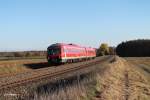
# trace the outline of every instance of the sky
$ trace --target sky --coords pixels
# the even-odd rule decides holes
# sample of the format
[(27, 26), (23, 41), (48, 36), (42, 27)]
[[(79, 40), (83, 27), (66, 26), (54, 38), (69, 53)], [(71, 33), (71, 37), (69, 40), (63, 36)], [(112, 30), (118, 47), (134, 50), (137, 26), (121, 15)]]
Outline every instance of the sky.
[(99, 47), (101, 43), (107, 43), (111, 46), (116, 46), (123, 41), (131, 40), (136, 39), (150, 39), (150, 0), (0, 0), (0, 51), (9, 51), (32, 50), (45, 50), (50, 45), (57, 42), (70, 43), (78, 44), (84, 46)]

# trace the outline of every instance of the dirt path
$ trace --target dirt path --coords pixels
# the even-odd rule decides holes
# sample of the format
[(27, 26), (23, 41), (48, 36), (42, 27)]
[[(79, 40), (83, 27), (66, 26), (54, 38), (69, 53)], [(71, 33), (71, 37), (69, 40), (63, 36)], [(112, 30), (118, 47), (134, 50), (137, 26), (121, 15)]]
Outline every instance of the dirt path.
[(109, 67), (107, 71), (106, 70), (102, 76), (101, 74), (98, 78), (99, 82), (98, 90), (99, 94), (94, 97), (94, 100), (150, 100), (150, 84), (145, 76), (141, 73), (141, 69), (121, 58), (117, 57), (117, 61), (113, 63), (108, 66)]

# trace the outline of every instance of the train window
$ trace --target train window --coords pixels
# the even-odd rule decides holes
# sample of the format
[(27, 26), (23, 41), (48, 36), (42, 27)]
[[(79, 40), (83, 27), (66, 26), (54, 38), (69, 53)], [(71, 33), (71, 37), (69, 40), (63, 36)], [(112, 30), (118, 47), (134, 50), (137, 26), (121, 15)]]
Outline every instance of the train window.
[(72, 48), (64, 48), (64, 52), (69, 53), (76, 53), (76, 54), (80, 53), (84, 53), (86, 51), (84, 49)]
[(67, 48), (66, 48), (64, 48), (64, 52), (66, 52), (67, 54), (68, 50)]
[(61, 52), (59, 48), (52, 48), (48, 50), (48, 54), (51, 55), (56, 55), (61, 53), (59, 52)]
[(64, 52), (69, 53), (78, 53), (80, 51), (77, 49), (72, 49), (68, 48), (70, 49), (64, 49)]

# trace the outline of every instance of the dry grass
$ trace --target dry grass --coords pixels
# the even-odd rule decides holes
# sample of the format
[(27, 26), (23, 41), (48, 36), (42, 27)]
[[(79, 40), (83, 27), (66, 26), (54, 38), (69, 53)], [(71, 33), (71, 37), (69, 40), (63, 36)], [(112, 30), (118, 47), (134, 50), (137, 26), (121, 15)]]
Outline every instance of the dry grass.
[(25, 99), (34, 100), (150, 100), (150, 72), (149, 74), (150, 68), (150, 58), (133, 58), (135, 59), (127, 58), (125, 59), (117, 57), (115, 61), (116, 62), (110, 62), (112, 63), (106, 65), (105, 67), (107, 67), (105, 71), (100, 71), (100, 73), (93, 73), (85, 77), (78, 80), (74, 80), (73, 82), (69, 83), (66, 81), (61, 82), (59, 85), (53, 86), (49, 85), (45, 87), (41, 87), (36, 91), (33, 92), (32, 97), (30, 97)]
[(34, 100), (81, 100), (79, 99), (83, 98), (87, 96), (86, 91), (86, 89), (84, 85), (83, 84), (79, 84), (81, 85), (69, 86), (67, 87), (62, 89), (58, 88), (57, 92), (53, 93), (46, 93), (42, 95), (43, 94), (38, 95), (36, 92), (34, 95)]
[(24, 64), (29, 64), (43, 62), (47, 60), (43, 59), (29, 59), (27, 60), (16, 60), (4, 61), (0, 61), (0, 74), (15, 73), (24, 71), (33, 70)]
[(57, 85), (48, 85), (43, 87), (43, 86), (38, 89), (38, 91), (34, 91), (32, 95), (34, 96), (30, 97), (29, 97), (25, 99), (34, 100), (91, 100), (92, 97), (95, 96), (96, 86), (97, 82), (96, 79), (96, 75), (97, 74), (93, 73), (88, 75), (81, 77), (83, 78), (78, 79), (78, 78), (74, 80), (68, 81), (67, 80), (63, 81), (57, 83)]
[(99, 94), (97, 94), (97, 97), (93, 98), (97, 100), (97, 99), (104, 100), (125, 100), (125, 96), (122, 94), (125, 94), (124, 91), (125, 84), (124, 83), (125, 75), (124, 77), (125, 68), (123, 67), (124, 63), (123, 61), (117, 58), (117, 62), (113, 63), (107, 66), (109, 67), (107, 71), (106, 71), (102, 74), (98, 76), (98, 84), (97, 88), (99, 89), (97, 89), (99, 92)]
[[(142, 69), (137, 66), (132, 64), (121, 58), (117, 58), (117, 62), (110, 64), (108, 70), (103, 73), (105, 74), (100, 75), (98, 81), (99, 79), (98, 83), (99, 85), (97, 90), (99, 90), (98, 92), (99, 94), (93, 99), (100, 100), (98, 99), (103, 100), (150, 100), (150, 83), (148, 79), (148, 75), (145, 74), (148, 72), (146, 72)], [(146, 62), (147, 64), (147, 61)]]

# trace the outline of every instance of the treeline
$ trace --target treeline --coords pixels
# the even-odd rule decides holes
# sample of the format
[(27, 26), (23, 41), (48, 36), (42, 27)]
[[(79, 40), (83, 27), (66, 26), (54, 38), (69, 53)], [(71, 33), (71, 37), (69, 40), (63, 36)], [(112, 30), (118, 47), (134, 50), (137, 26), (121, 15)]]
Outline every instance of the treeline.
[(38, 57), (42, 56), (46, 56), (46, 51), (22, 51), (20, 52), (0, 52), (0, 57), (35, 57), (40, 56)]
[(135, 40), (123, 42), (117, 46), (116, 51), (116, 52), (119, 56), (126, 57), (146, 57), (150, 56), (150, 40), (149, 39), (145, 40), (143, 39), (141, 40)]

